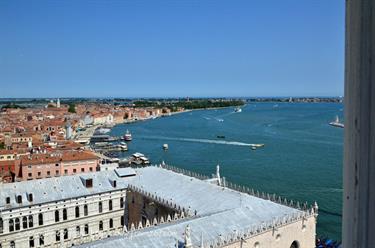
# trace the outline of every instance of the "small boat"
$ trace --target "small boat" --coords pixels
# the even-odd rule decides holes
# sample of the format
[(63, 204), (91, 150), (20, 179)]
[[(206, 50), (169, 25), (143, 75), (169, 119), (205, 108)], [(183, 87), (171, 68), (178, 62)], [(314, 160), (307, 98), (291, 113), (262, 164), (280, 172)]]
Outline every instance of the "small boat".
[(223, 135), (217, 135), (217, 138), (224, 139), (225, 139), (225, 136)]
[(125, 135), (124, 136), (124, 140), (127, 141), (131, 141), (132, 140), (132, 136), (130, 132), (128, 131), (130, 130), (127, 130)]
[(334, 121), (329, 123), (329, 125), (336, 127), (343, 128), (344, 128), (344, 124), (340, 122), (339, 118), (337, 115), (336, 118)]
[(127, 151), (128, 149), (127, 144), (124, 142), (122, 142), (116, 146), (122, 151)]
[(169, 148), (168, 144), (163, 144), (163, 146), (162, 146), (164, 150), (168, 150)]
[(238, 107), (236, 108), (235, 108), (234, 112), (238, 113), (242, 112), (242, 109)]
[(257, 150), (255, 149), (263, 147), (266, 145), (262, 144), (253, 144), (249, 147), (253, 150)]

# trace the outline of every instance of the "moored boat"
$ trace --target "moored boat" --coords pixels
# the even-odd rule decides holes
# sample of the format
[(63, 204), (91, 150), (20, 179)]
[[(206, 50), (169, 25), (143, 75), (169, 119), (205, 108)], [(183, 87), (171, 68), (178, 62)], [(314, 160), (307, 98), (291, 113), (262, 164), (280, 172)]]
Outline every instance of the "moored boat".
[(132, 134), (128, 131), (130, 130), (127, 130), (124, 136), (124, 140), (127, 141), (131, 141), (132, 139)]

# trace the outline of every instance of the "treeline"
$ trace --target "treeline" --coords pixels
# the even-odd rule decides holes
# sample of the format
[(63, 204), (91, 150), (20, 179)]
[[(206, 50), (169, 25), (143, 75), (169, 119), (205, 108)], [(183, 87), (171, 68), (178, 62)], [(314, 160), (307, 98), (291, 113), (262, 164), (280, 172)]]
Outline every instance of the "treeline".
[(245, 104), (245, 101), (241, 100), (223, 100), (203, 99), (198, 100), (194, 100), (166, 101), (160, 101), (142, 100), (134, 101), (133, 103), (135, 107), (148, 107), (167, 108), (171, 109), (172, 112), (176, 111), (180, 108), (187, 109), (187, 110), (198, 109), (219, 108), (226, 107), (241, 106)]
[(7, 109), (25, 109), (25, 107), (23, 106), (18, 105), (13, 103), (9, 103), (1, 107), (2, 110)]

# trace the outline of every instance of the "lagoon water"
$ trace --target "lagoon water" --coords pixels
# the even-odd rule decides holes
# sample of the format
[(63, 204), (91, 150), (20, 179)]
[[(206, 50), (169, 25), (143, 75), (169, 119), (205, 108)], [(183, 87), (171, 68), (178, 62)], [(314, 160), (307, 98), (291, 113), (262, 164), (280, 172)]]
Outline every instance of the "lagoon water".
[[(127, 156), (135, 152), (142, 152), (154, 163), (159, 163), (164, 160), (168, 164), (207, 175), (215, 174), (215, 165), (220, 164), (221, 174), (229, 181), (269, 193), (275, 193), (292, 200), (307, 201), (311, 204), (316, 200), (319, 206), (318, 229), (318, 235), (325, 236), (335, 239), (341, 239), (342, 177), (343, 129), (332, 127), (327, 124), (338, 115), (342, 120), (343, 110), (343, 104), (327, 103), (252, 103), (244, 106), (241, 113), (235, 113), (233, 108), (194, 111), (148, 121), (115, 126), (110, 134), (118, 136), (123, 135), (127, 129), (133, 134), (133, 141), (129, 143), (129, 151), (122, 156)], [(248, 145), (254, 143), (264, 143), (265, 147), (252, 151)], [(170, 146), (168, 152), (161, 149), (164, 142)], [(217, 135), (223, 135), (226, 139), (218, 139)]]

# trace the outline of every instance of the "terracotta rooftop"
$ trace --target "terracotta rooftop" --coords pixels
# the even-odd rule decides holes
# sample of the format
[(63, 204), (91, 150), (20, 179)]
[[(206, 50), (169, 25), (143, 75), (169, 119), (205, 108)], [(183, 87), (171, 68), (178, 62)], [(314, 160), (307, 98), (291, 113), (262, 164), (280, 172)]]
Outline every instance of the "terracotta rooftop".
[(62, 152), (53, 152), (44, 154), (38, 153), (40, 154), (34, 154), (29, 157), (30, 156), (23, 156), (21, 157), (22, 165), (29, 165), (44, 164), (62, 162), (72, 161), (89, 160), (97, 160), (98, 158), (94, 153), (87, 151), (66, 151)]

